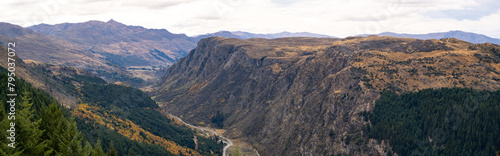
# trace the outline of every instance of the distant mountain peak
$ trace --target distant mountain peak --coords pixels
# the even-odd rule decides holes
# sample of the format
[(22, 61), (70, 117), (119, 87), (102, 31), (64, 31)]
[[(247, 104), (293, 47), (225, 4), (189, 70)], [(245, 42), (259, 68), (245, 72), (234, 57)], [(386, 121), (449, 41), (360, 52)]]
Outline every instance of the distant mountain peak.
[(17, 37), (28, 34), (32, 34), (36, 32), (33, 31), (28, 29), (26, 29), (20, 26), (11, 24), (10, 23), (0, 22), (0, 35), (8, 36), (11, 37)]
[(107, 23), (120, 23), (118, 22), (113, 19), (109, 19), (111, 20), (107, 21)]
[(120, 26), (127, 26), (125, 24), (118, 22), (112, 19), (110, 19), (110, 20), (106, 22), (106, 24)]
[(305, 37), (326, 38), (337, 38), (335, 37), (326, 35), (310, 33), (308, 32), (291, 32), (285, 31), (277, 33), (260, 34), (252, 33), (241, 31), (218, 31), (218, 32), (195, 36), (196, 39), (199, 40), (202, 38), (205, 38), (214, 36), (218, 36), (228, 38), (248, 39), (249, 38), (264, 38), (271, 39), (287, 37)]
[[(451, 38), (455, 38), (469, 42), (474, 43), (484, 43), (488, 42), (496, 44), (500, 44), (500, 39), (490, 37), (482, 34), (478, 34), (470, 32), (467, 32), (459, 30), (450, 30), (452, 31), (444, 32), (440, 32), (424, 34), (407, 34), (403, 33), (385, 32), (375, 35), (383, 36), (404, 37), (420, 39), (434, 39)], [(360, 36), (368, 36), (371, 34), (364, 34), (362, 35), (357, 35)]]
[(71, 24), (104, 24), (105, 22), (97, 20), (89, 20), (89, 21), (81, 23), (68, 23)]

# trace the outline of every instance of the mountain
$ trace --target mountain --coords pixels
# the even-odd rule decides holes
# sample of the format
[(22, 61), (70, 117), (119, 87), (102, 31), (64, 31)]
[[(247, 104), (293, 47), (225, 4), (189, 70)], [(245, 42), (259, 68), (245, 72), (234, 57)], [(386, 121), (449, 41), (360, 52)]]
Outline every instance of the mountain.
[[(467, 32), (460, 31), (456, 30), (457, 31), (441, 32), (437, 33), (419, 34), (401, 34), (389, 32), (387, 32), (381, 33), (376, 35), (381, 36), (387, 36), (400, 37), (404, 37), (420, 39), (434, 39), (451, 38), (455, 38), (463, 40), (468, 42), (475, 43), (485, 43), (487, 42), (496, 44), (500, 44), (500, 39), (492, 38), (485, 35)], [(358, 35), (361, 36), (369, 36), (367, 35)]]
[(28, 27), (28, 29), (45, 34), (77, 44), (84, 46), (86, 51), (102, 55), (108, 61), (121, 67), (138, 66), (165, 66), (173, 63), (178, 59), (186, 55), (188, 51), (194, 48), (196, 43), (190, 38), (183, 34), (173, 34), (164, 29), (148, 29), (138, 26), (130, 26), (111, 20), (106, 22), (96, 21), (90, 21), (82, 23), (68, 23), (52, 25), (42, 24)]
[(33, 30), (25, 29), (23, 27), (11, 24), (10, 23), (0, 22), (0, 34), (5, 35), (3, 36), (18, 37), (24, 35), (34, 34)]
[[(243, 40), (232, 38), (213, 37), (202, 39), (194, 50), (167, 69), (156, 88), (151, 94), (165, 109), (191, 123), (205, 122), (228, 130), (223, 134), (232, 139), (245, 139), (263, 155), (383, 155), (401, 151), (401, 146), (394, 145), (393, 138), (386, 138), (398, 134), (404, 127), (388, 123), (374, 125), (378, 133), (367, 135), (372, 117), (361, 115), (374, 109), (382, 91), (389, 91), (399, 94), (404, 94), (428, 89), (449, 88), (455, 87), (494, 91), (500, 89), (500, 46), (488, 43), (484, 44), (475, 44), (452, 38), (424, 40), (405, 38), (371, 36), (367, 37), (349, 37), (344, 39), (322, 38), (287, 38), (269, 39), (255, 38)], [(421, 147), (414, 142), (405, 142), (410, 147)], [(490, 106), (470, 110), (488, 110)], [(428, 131), (430, 133), (453, 134), (447, 131), (444, 133)], [(499, 136), (497, 131), (489, 131), (495, 136)], [(457, 143), (443, 141), (447, 144), (457, 145)], [(437, 147), (447, 148), (440, 142)], [(481, 132), (480, 135), (489, 136), (489, 133)], [(435, 121), (435, 125), (447, 124)], [(424, 141), (428, 140), (427, 135), (423, 134)], [(448, 114), (459, 110), (451, 109)], [(388, 131), (382, 127), (393, 128)], [(399, 120), (391, 123), (402, 123)], [(460, 144), (467, 144), (461, 140)]]
[(85, 50), (83, 46), (64, 40), (30, 30), (19, 26), (6, 23), (0, 23), (0, 42), (5, 43), (12, 42), (16, 42), (16, 47), (20, 51), (17, 55), (24, 60), (31, 60), (58, 65), (63, 65), (84, 68), (99, 68), (112, 70), (112, 67), (106, 64), (105, 60)]
[(240, 31), (236, 31), (232, 32), (228, 31), (219, 31), (219, 32), (202, 35), (194, 36), (197, 40), (204, 38), (217, 36), (221, 37), (232, 38), (244, 39), (253, 38), (265, 38), (270, 39), (288, 37), (307, 37), (326, 38), (337, 38), (335, 37), (326, 35), (303, 32), (294, 33), (288, 32), (275, 33), (267, 34), (258, 34)]
[(156, 82), (158, 70), (172, 64), (178, 59), (185, 56), (196, 44), (194, 39), (182, 34), (173, 34), (164, 29), (148, 29), (137, 26), (128, 26), (113, 20), (107, 22), (93, 21), (81, 23), (68, 23), (52, 25), (42, 24), (25, 28), (7, 23), (0, 23), (0, 43), (17, 42), (18, 46), (18, 50), (23, 52), (18, 54), (20, 58), (49, 64), (73, 67), (83, 69), (97, 74), (110, 82), (122, 82), (128, 85), (136, 87), (142, 87)]
[(26, 61), (31, 62), (39, 62), (59, 66), (64, 66), (77, 68), (89, 71), (97, 74), (110, 82), (123, 82), (129, 85), (139, 87), (144, 85), (144, 80), (134, 77), (133, 73), (126, 71), (126, 67), (121, 66), (116, 60), (120, 61), (121, 56), (113, 57), (115, 55), (108, 53), (98, 53), (88, 50), (86, 45), (79, 44), (52, 36), (30, 30), (19, 26), (6, 23), (0, 23), (0, 43), (16, 42), (17, 56)]
[[(0, 153), (7, 155), (19, 152), (25, 155), (43, 155), (30, 153), (37, 150), (28, 147), (35, 145), (45, 146), (46, 143), (53, 151), (63, 155), (74, 155), (95, 149), (99, 149), (110, 152), (114, 150), (120, 155), (204, 155), (221, 154), (224, 144), (215, 137), (203, 132), (194, 130), (180, 123), (173, 118), (165, 115), (155, 102), (145, 93), (135, 88), (108, 83), (96, 75), (81, 69), (64, 66), (58, 66), (32, 61), (25, 61), (14, 55), (15, 65), (15, 80), (9, 80), (7, 70), (10, 66), (4, 61), (0, 61), (0, 79), (14, 83), (16, 92), (19, 96), (16, 101), (16, 128), (17, 132), (23, 132), (21, 136), (17, 134), (16, 139), (21, 140), (18, 148), (14, 149), (6, 146), (7, 138), (2, 138), (0, 142), (2, 149)], [(24, 116), (31, 116), (32, 121), (38, 121), (40, 134), (27, 131), (27, 127), (33, 129), (33, 124), (25, 124), (26, 120), (17, 121)], [(9, 109), (4, 109), (4, 105), (0, 103), (0, 127), (7, 129), (8, 122), (6, 115)], [(0, 91), (3, 101), (7, 101), (9, 92), (7, 89)], [(0, 45), (0, 52), (1, 56), (7, 56), (7, 49)], [(32, 102), (32, 110), (24, 110), (28, 101)], [(17, 54), (24, 52), (19, 51), (17, 42), (14, 48)], [(3, 88), (7, 88), (7, 83), (2, 83)], [(40, 151), (51, 152), (48, 148)], [(86, 147), (82, 149), (84, 142)], [(41, 135), (41, 140), (37, 138)]]

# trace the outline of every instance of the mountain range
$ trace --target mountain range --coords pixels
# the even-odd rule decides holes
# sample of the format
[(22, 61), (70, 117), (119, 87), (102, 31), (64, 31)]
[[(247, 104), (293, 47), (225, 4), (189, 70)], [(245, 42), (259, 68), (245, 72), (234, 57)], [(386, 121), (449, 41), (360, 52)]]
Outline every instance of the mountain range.
[(167, 65), (184, 56), (190, 50), (194, 48), (192, 39), (183, 34), (173, 34), (164, 29), (148, 29), (137, 26), (128, 26), (113, 20), (106, 22), (92, 21), (81, 23), (68, 23), (52, 25), (42, 24), (28, 27), (28, 29), (84, 46), (88, 52), (104, 55), (112, 63), (121, 66), (152, 66)]
[[(224, 136), (247, 143), (262, 155), (458, 155), (490, 154), (500, 153), (500, 115), (494, 111), (499, 110), (497, 96), (500, 89), (500, 47), (497, 40), (483, 35), (458, 31), (418, 35), (387, 33), (340, 38), (310, 33), (295, 33), (259, 34), (223, 31), (192, 37), (182, 34), (175, 34), (163, 29), (149, 29), (138, 26), (130, 26), (111, 20), (106, 22), (96, 21), (50, 25), (42, 24), (25, 28), (7, 23), (0, 23), (0, 44), (16, 42), (17, 59), (17, 76), (53, 97), (61, 105), (66, 106), (77, 121), (79, 130), (93, 143), (103, 142), (103, 149), (110, 149), (113, 141), (121, 154), (133, 154), (135, 150), (154, 155), (158, 152), (189, 155), (221, 155), (224, 144), (218, 138), (189, 128), (162, 114), (166, 112), (171, 113), (194, 125), (215, 127), (223, 129)], [(144, 80), (149, 80), (148, 94), (136, 89), (144, 86)], [(7, 50), (0, 46), (3, 56)], [(0, 65), (5, 68), (7, 64), (3, 61)], [(128, 87), (121, 84), (130, 85), (137, 88)]]
[[(195, 48), (197, 43), (200, 39), (214, 36), (243, 39), (254, 38), (264, 38), (271, 39), (285, 37), (303, 37), (336, 38), (332, 36), (304, 32), (300, 33), (285, 32), (270, 34), (260, 34), (238, 31), (233, 32), (225, 31), (190, 37), (183, 34), (175, 34), (163, 29), (149, 29), (139, 26), (129, 26), (110, 19), (106, 22), (98, 21), (91, 21), (80, 23), (65, 23), (52, 25), (44, 24), (35, 25), (25, 28), (7, 23), (0, 23), (0, 42), (13, 41), (18, 41), (22, 52), (18, 55), (23, 59), (58, 65), (62, 65), (85, 69), (95, 73), (111, 82), (120, 82), (137, 87), (154, 84), (161, 72), (156, 71), (130, 70), (128, 69), (161, 69), (171, 65), (179, 59), (186, 56), (188, 52)], [(436, 33), (417, 35), (389, 33), (382, 33), (377, 35), (383, 36), (406, 37), (424, 39), (456, 38), (474, 43), (490, 42), (499, 44), (500, 40), (477, 34), (459, 31), (451, 31), (444, 33)]]
[[(422, 40), (431, 39), (453, 38), (455, 38), (460, 39), (468, 42), (475, 43), (485, 43), (487, 42), (496, 44), (500, 44), (500, 39), (494, 38), (489, 37), (485, 35), (467, 32), (460, 31), (458, 30), (453, 30), (455, 31), (441, 32), (436, 33), (420, 34), (402, 34), (390, 32), (385, 32), (375, 35), (382, 36), (405, 37), (409, 38), (424, 39)], [(370, 36), (368, 35), (357, 35), (360, 36)]]
[(306, 33), (290, 33), (286, 32), (274, 34), (255, 34), (244, 32), (221, 32), (193, 37), (189, 37), (183, 34), (174, 34), (164, 29), (149, 29), (139, 26), (131, 26), (123, 24), (113, 20), (105, 22), (99, 21), (91, 21), (80, 23), (65, 23), (52, 25), (44, 24), (35, 25), (25, 28), (15, 25), (7, 23), (0, 23), (0, 42), (14, 41), (18, 41), (20, 45), (18, 49), (24, 52), (19, 54), (22, 59), (35, 61), (57, 65), (61, 65), (85, 69), (96, 73), (111, 82), (123, 82), (130, 85), (137, 86), (140, 81), (132, 79), (136, 76), (153, 84), (157, 78), (157, 72), (152, 72), (142, 71), (138, 72), (126, 69), (159, 68), (165, 67), (172, 64), (177, 60), (187, 55), (190, 50), (195, 48), (197, 42), (202, 38), (212, 36), (233, 37), (242, 39), (256, 37), (268, 38), (287, 37), (305, 36), (316, 37), (329, 37), (325, 35)]
[(307, 37), (326, 38), (336, 38), (336, 37), (325, 35), (312, 33), (304, 32), (295, 33), (287, 32), (276, 33), (264, 34), (258, 34), (240, 31), (236, 31), (232, 32), (228, 31), (218, 31), (220, 32), (211, 33), (203, 35), (192, 36), (198, 40), (204, 38), (217, 36), (221, 37), (232, 38), (244, 39), (253, 38), (265, 38), (270, 39), (288, 37)]

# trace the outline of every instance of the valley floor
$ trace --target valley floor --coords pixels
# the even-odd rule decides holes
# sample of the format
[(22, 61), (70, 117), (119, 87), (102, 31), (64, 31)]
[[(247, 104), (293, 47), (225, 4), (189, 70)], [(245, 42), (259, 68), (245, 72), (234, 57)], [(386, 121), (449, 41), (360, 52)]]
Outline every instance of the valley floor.
[(224, 143), (226, 144), (223, 149), (223, 156), (260, 156), (257, 150), (255, 149), (248, 143), (243, 139), (238, 139), (232, 140), (223, 136), (223, 135), (225, 131), (224, 129), (217, 129), (206, 127), (195, 126), (185, 122), (180, 118), (176, 116), (169, 114), (168, 115), (168, 116), (190, 127), (198, 130), (203, 132), (204, 133), (208, 133), (208, 135), (215, 135), (225, 140)]

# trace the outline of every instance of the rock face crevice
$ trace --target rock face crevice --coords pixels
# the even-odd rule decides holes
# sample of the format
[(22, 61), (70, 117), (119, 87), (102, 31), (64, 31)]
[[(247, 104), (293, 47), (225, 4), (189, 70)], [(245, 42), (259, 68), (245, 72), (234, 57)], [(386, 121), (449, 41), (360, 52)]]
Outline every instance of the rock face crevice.
[[(375, 140), (365, 137), (362, 127), (367, 124), (358, 113), (371, 109), (381, 90), (390, 90), (398, 92), (408, 92), (428, 88), (451, 87), (468, 87), (493, 90), (500, 88), (499, 81), (500, 66), (495, 61), (498, 52), (490, 49), (498, 49), (498, 45), (484, 44), (476, 45), (465, 42), (451, 42), (443, 40), (419, 40), (415, 39), (371, 36), (364, 38), (337, 39), (299, 38), (263, 39), (250, 39), (244, 40), (213, 37), (201, 40), (197, 47), (167, 70), (152, 94), (157, 101), (161, 102), (166, 110), (192, 123), (208, 124), (218, 110), (224, 114), (224, 128), (228, 130), (227, 134), (232, 138), (245, 137), (263, 155), (317, 155), (350, 154), (358, 155), (383, 154), (391, 150), (387, 141)], [(444, 65), (458, 62), (467, 68), (461, 68)], [(470, 50), (470, 46), (477, 47), (489, 47)]]

